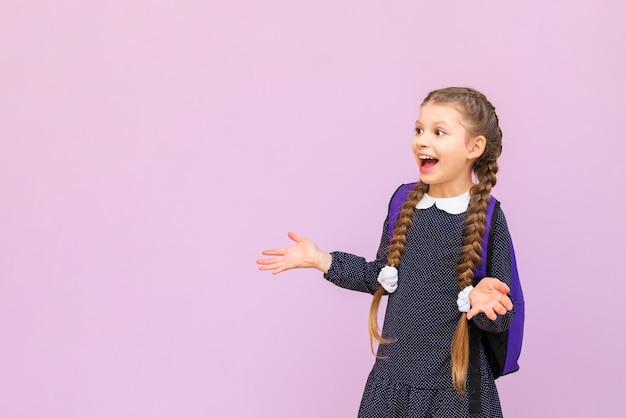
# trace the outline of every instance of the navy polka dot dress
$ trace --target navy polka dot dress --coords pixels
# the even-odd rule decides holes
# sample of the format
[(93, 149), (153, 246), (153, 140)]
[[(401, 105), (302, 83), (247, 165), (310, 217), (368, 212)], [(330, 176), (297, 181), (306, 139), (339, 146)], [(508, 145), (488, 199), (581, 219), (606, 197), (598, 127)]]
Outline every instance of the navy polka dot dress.
[[(410, 418), (426, 417), (455, 418), (502, 417), (498, 393), (482, 345), (480, 347), (481, 397), (481, 414), (470, 414), (468, 396), (460, 396), (453, 388), (451, 376), (451, 342), (460, 314), (456, 302), (459, 289), (456, 267), (459, 263), (466, 213), (450, 214), (433, 206), (426, 209), (416, 209), (413, 216), (413, 225), (407, 233), (407, 245), (398, 270), (398, 287), (395, 293), (389, 295), (382, 336), (396, 341), (379, 347), (377, 359), (367, 380), (358, 415), (361, 418)], [(339, 252), (332, 253), (333, 262), (325, 278), (340, 287), (372, 293), (379, 287), (377, 280), (380, 269), (386, 265), (388, 250), (387, 223), (386, 221), (376, 261), (369, 262), (355, 255)], [(498, 208), (494, 214), (496, 218), (493, 237), (493, 252), (488, 275), (499, 279), (510, 285), (511, 261), (508, 230), (503, 212)], [(489, 331), (502, 331), (507, 328), (514, 314), (513, 310), (491, 322), (483, 313), (474, 317), (470, 325)]]

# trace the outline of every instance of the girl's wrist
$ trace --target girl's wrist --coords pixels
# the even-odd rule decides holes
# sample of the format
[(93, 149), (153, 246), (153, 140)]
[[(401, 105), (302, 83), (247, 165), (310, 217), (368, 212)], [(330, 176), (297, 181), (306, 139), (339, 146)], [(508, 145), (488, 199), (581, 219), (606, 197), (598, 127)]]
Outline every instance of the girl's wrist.
[(318, 260), (318, 264), (317, 268), (324, 274), (328, 273), (332, 263), (332, 255), (329, 253), (320, 250), (319, 253)]

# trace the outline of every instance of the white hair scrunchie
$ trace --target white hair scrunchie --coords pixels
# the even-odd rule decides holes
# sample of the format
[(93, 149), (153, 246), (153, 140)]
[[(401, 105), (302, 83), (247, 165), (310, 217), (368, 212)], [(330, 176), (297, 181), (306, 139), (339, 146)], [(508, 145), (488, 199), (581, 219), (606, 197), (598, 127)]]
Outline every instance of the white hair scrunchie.
[(471, 285), (466, 287), (463, 290), (458, 293), (457, 305), (460, 312), (468, 312), (471, 308), (470, 302), (469, 299), (469, 293), (475, 288)]
[(383, 267), (380, 272), (378, 277), (378, 281), (385, 290), (389, 293), (393, 293), (397, 288), (398, 276), (398, 272), (396, 268), (391, 266), (387, 266)]

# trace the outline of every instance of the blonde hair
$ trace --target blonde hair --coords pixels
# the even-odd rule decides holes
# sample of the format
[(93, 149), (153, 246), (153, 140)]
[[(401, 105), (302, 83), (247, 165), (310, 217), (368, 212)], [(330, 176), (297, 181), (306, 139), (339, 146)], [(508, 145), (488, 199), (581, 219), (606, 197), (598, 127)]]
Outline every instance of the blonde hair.
[[(433, 91), (428, 94), (422, 103), (448, 104), (455, 106), (462, 116), (465, 128), (471, 137), (482, 135), (486, 138), (485, 152), (473, 163), (473, 170), (479, 182), (470, 188), (470, 201), (467, 211), (466, 223), (460, 261), (456, 269), (460, 290), (472, 284), (474, 277), (474, 270), (479, 263), (482, 250), (481, 242), (491, 190), (496, 183), (496, 174), (498, 170), (497, 160), (502, 150), (501, 140), (502, 134), (494, 107), (482, 93), (470, 88), (451, 87)], [(412, 223), (413, 213), (417, 204), (428, 190), (429, 186), (419, 181), (409, 195), (398, 216), (390, 243), (387, 264), (398, 268), (401, 258), (406, 246), (406, 234)], [(452, 380), (455, 388), (459, 393), (464, 393), (469, 361), (469, 334), (468, 321), (464, 313), (459, 313), (459, 320), (452, 340), (451, 349)], [(381, 337), (377, 321), (378, 308), (385, 289), (380, 286), (374, 294), (369, 313), (369, 325), (370, 341), (372, 352), (374, 340), (380, 344), (387, 344), (394, 341)]]

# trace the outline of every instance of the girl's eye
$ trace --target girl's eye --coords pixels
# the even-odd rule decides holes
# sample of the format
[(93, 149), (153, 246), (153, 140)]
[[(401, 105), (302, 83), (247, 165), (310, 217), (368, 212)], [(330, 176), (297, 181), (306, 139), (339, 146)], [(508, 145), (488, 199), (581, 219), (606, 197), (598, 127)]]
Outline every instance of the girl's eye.
[(435, 135), (437, 136), (441, 136), (445, 135), (445, 132), (444, 131), (440, 129), (436, 129), (435, 131)]
[(415, 128), (415, 132), (418, 136), (419, 135), (423, 133), (423, 129), (419, 128)]

